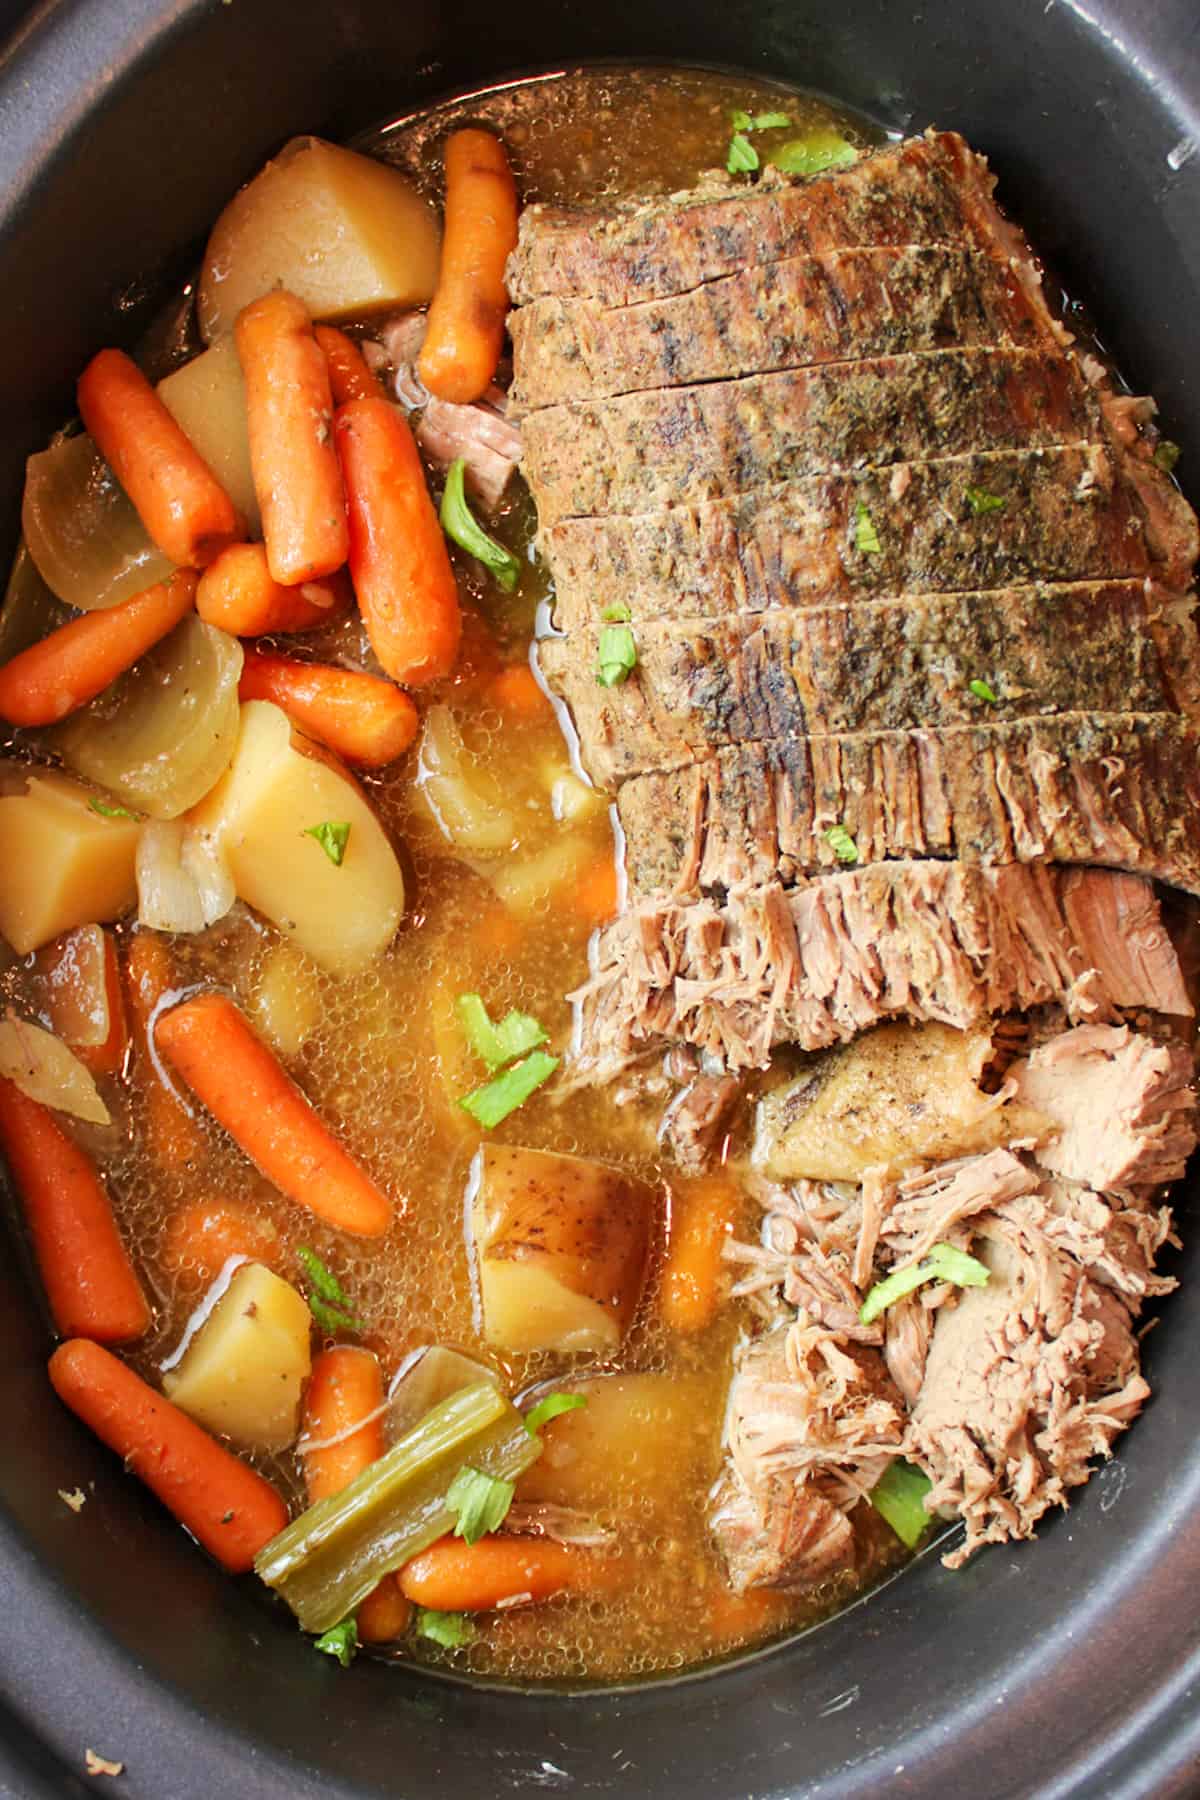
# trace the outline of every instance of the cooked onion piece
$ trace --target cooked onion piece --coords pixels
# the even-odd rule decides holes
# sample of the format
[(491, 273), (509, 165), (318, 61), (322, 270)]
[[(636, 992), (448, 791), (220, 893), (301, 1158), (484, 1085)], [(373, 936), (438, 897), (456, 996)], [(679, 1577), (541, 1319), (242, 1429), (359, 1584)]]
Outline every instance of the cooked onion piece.
[(56, 1036), (20, 1017), (10, 1008), (0, 1022), (0, 1074), (13, 1082), (24, 1094), (41, 1103), (91, 1123), (104, 1125), (110, 1123), (110, 1113), (98, 1094), (93, 1078), (74, 1053)]
[(514, 848), (519, 840), (515, 815), (504, 803), (494, 785), (473, 762), (451, 711), (443, 705), (429, 709), (419, 748), (416, 788), (433, 822), (454, 848), (478, 855), (495, 855)]
[(137, 851), (138, 924), (157, 930), (181, 933), (197, 933), (224, 917), (235, 902), (234, 882), (211, 834), (186, 825), (182, 820), (163, 821), (151, 820), (142, 826)]
[(41, 576), (23, 541), (18, 548), (0, 612), (0, 664), (6, 663), (67, 621), (73, 614), (53, 594)]
[(250, 1263), (238, 1268), (189, 1342), (176, 1366), (165, 1371), (163, 1385), (169, 1398), (203, 1426), (245, 1448), (267, 1451), (284, 1449), (296, 1439), (302, 1385), (309, 1375), (311, 1318), (307, 1304), (293, 1286), (262, 1264)]
[(190, 615), (140, 662), (94, 702), (49, 733), (50, 742), (71, 768), (119, 796), (126, 805), (162, 820), (174, 819), (197, 803), (210, 791), (230, 762), (238, 736), (238, 684), (244, 656), (236, 639)]
[(90, 436), (58, 437), (47, 450), (28, 458), (22, 512), (22, 528), (27, 548), (48, 587), (60, 600), (83, 611), (110, 607), (169, 577), (174, 568), (151, 541), (133, 507), (91, 440)]

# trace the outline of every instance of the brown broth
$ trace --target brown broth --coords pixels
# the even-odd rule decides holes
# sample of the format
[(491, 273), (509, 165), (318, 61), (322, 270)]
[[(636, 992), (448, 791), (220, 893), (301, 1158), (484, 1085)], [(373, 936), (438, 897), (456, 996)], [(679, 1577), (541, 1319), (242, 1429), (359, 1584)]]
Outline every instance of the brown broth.
[[(157, 1304), (154, 1329), (129, 1360), (154, 1381), (208, 1285), (193, 1263), (174, 1264), (167, 1249), (171, 1224), (184, 1206), (217, 1199), (243, 1203), (278, 1229), (273, 1265), (306, 1289), (295, 1246), (308, 1245), (338, 1274), (388, 1374), (412, 1349), (432, 1342), (456, 1347), (500, 1366), (509, 1391), (589, 1372), (588, 1359), (531, 1355), (500, 1364), (476, 1333), (464, 1230), (464, 1195), (480, 1134), (456, 1101), (485, 1075), (466, 1047), (452, 1012), (456, 994), (477, 989), (494, 1014), (516, 1006), (539, 1017), (561, 1050), (571, 1029), (567, 993), (587, 976), (587, 940), (596, 921), (577, 897), (585, 877), (600, 882), (615, 853), (605, 797), (584, 794), (588, 815), (575, 825), (554, 819), (552, 782), (571, 775), (570, 742), (548, 701), (524, 716), (495, 704), (485, 672), (489, 660), (523, 668), (548, 597), (546, 575), (531, 551), (533, 509), (519, 481), (494, 528), (524, 561), (519, 592), (507, 597), (460, 557), (460, 584), (495, 645), (427, 699), (450, 707), (477, 766), (515, 812), (516, 844), (509, 854), (470, 866), (444, 840), (416, 790), (416, 754), (366, 782), (384, 820), (403, 844), (410, 911), (392, 948), (369, 972), (340, 982), (313, 970), (320, 1022), (290, 1066), (321, 1113), (397, 1202), (397, 1222), (382, 1242), (351, 1241), (282, 1202), (198, 1107), (204, 1156), (179, 1172), (160, 1166), (146, 1137), (146, 1071), (135, 1058), (122, 1081), (104, 1083), (115, 1125), (85, 1134), (106, 1172), (122, 1229)], [(396, 1655), (520, 1682), (622, 1680), (674, 1671), (814, 1621), (850, 1597), (846, 1584), (799, 1596), (732, 1596), (705, 1529), (709, 1488), (720, 1467), (722, 1424), (732, 1348), (748, 1322), (739, 1303), (729, 1302), (710, 1329), (691, 1339), (670, 1333), (656, 1316), (654, 1275), (617, 1367), (661, 1374), (686, 1402), (678, 1456), (652, 1485), (616, 1464), (600, 1518), (632, 1553), (629, 1586), (600, 1600), (562, 1600), (481, 1619), (474, 1643), (452, 1652), (411, 1636)], [(759, 140), (761, 144), (833, 121), (863, 142), (873, 134), (819, 102), (769, 84), (698, 72), (612, 69), (562, 74), (460, 99), (390, 126), (365, 142), (439, 192), (438, 143), (447, 128), (472, 119), (501, 130), (512, 154), (524, 200), (595, 201), (674, 190), (725, 161), (731, 109), (789, 111), (795, 125)], [(655, 1254), (660, 1256), (675, 1173), (659, 1156), (656, 1104), (583, 1091), (560, 1099), (543, 1090), (495, 1131), (496, 1140), (598, 1157), (644, 1179), (662, 1199)], [(215, 982), (253, 1012), (265, 969), (282, 940), (240, 905), (219, 927), (174, 942), (178, 985)], [(349, 623), (308, 647), (351, 665), (366, 657), (360, 628)], [(303, 1503), (298, 1466), (292, 1452), (265, 1465), (296, 1506)], [(5, 998), (29, 1002), (30, 958), (4, 975)], [(494, 883), (523, 883), (516, 917), (496, 898)], [(881, 1530), (876, 1573), (898, 1560), (894, 1542)], [(756, 1230), (753, 1203), (746, 1201), (745, 1230)]]

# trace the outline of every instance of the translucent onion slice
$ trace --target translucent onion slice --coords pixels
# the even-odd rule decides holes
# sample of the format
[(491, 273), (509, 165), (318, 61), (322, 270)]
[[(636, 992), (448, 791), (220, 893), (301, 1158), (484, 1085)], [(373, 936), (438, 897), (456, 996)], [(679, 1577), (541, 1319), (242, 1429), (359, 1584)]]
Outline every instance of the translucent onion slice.
[(244, 657), (238, 640), (191, 615), (98, 699), (47, 734), (48, 743), (77, 774), (109, 790), (128, 806), (160, 820), (173, 819), (200, 801), (224, 772), (233, 755), (239, 729), (238, 686)]
[(169, 821), (148, 820), (139, 834), (136, 867), (139, 924), (153, 929), (178, 933), (198, 933), (228, 914), (236, 898), (232, 878), (211, 835), (194, 827), (188, 827), (180, 820)]
[(23, 540), (15, 556), (0, 613), (0, 664), (6, 663), (69, 619), (73, 614), (53, 594), (41, 576)]
[(135, 510), (88, 435), (57, 438), (47, 450), (28, 458), (22, 513), (22, 529), (31, 556), (52, 593), (71, 606), (88, 611), (111, 606), (167, 577), (174, 567), (151, 542)]
[(30, 1098), (89, 1122), (104, 1125), (110, 1123), (110, 1115), (99, 1095), (91, 1075), (70, 1049), (51, 1033), (23, 1019), (9, 1008), (0, 1024), (0, 1072)]
[(428, 711), (420, 746), (416, 785), (422, 801), (443, 836), (458, 849), (485, 856), (513, 849), (519, 838), (514, 814), (502, 801), (493, 784), (473, 762), (454, 717), (446, 706), (434, 706)]

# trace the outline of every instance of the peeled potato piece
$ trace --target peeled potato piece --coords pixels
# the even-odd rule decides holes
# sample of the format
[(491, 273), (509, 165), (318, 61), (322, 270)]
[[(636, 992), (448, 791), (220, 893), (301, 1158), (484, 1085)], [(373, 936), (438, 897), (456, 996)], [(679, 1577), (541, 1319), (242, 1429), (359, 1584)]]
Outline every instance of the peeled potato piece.
[(174, 568), (151, 541), (132, 505), (88, 435), (57, 438), (47, 450), (28, 458), (22, 512), (22, 530), (30, 555), (51, 592), (69, 605), (86, 611), (110, 607), (169, 577)]
[(250, 1450), (284, 1450), (297, 1436), (302, 1386), (309, 1374), (311, 1316), (307, 1305), (294, 1287), (260, 1263), (249, 1263), (235, 1270), (229, 1285), (186, 1349), (177, 1366), (165, 1372), (162, 1386), (170, 1399), (205, 1428)]
[[(231, 875), (239, 897), (271, 921), (321, 967), (343, 976), (363, 969), (390, 944), (404, 909), (404, 882), (394, 849), (357, 782), (326, 752), (294, 731), (286, 715), (270, 702), (254, 701), (242, 705), (236, 749), (229, 769), (206, 800), (191, 814), (191, 822), (210, 834)], [(342, 863), (337, 865), (310, 833), (315, 827), (349, 825)]]
[(310, 136), (294, 138), (226, 207), (210, 235), (197, 294), (198, 321), (206, 343), (230, 330), (240, 309), (280, 285), (300, 297), (315, 320), (331, 320), (374, 310), (415, 307), (431, 299), (438, 272), (440, 230), (435, 212), (402, 174), (379, 161)]
[(0, 800), (0, 931), (17, 953), (23, 956), (79, 925), (116, 920), (132, 909), (136, 901), (135, 860), (139, 827), (135, 820), (103, 816), (92, 807), (94, 793), (58, 770), (30, 770), (9, 763), (5, 768)]
[(244, 381), (232, 335), (225, 336), (159, 383), (157, 393), (247, 522), (253, 537), (261, 534), (261, 524), (258, 503), (251, 472)]
[(633, 1318), (645, 1279), (654, 1201), (650, 1191), (618, 1169), (574, 1156), (489, 1144), (480, 1151), (471, 1220), (486, 1340), (507, 1352), (615, 1351)]

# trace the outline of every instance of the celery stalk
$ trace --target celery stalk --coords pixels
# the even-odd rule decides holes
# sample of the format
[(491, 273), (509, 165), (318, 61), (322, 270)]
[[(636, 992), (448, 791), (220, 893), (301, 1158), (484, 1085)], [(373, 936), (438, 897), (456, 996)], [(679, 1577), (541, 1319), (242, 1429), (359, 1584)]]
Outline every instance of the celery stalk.
[(257, 1574), (286, 1600), (306, 1632), (322, 1633), (352, 1613), (383, 1576), (396, 1569), (454, 1526), (454, 1515), (446, 1505), (447, 1489), (464, 1463), (501, 1480), (513, 1480), (540, 1455), (540, 1443), (527, 1432), (521, 1415), (491, 1382), (481, 1382), (452, 1395), (427, 1413), (416, 1426), (340, 1493), (311, 1506), (262, 1549), (255, 1563)]

